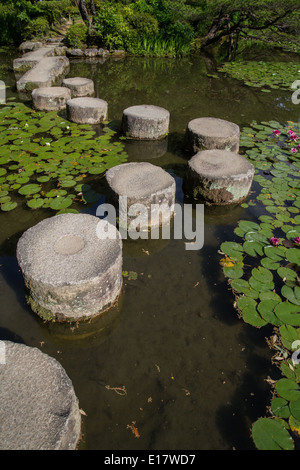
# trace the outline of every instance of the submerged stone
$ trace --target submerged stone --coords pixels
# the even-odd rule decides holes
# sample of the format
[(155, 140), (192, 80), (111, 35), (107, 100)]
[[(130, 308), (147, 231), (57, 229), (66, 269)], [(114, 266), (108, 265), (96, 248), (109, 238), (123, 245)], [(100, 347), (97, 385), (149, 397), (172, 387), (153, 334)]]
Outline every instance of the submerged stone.
[(74, 98), (67, 101), (67, 116), (70, 121), (82, 124), (86, 123), (89, 124), (99, 124), (107, 118), (107, 112), (108, 106), (107, 102), (103, 100), (98, 98), (84, 97), (77, 97), (79, 98)]
[(190, 159), (187, 171), (185, 185), (187, 191), (195, 198), (201, 199), (210, 204), (223, 205), (239, 203), (245, 199), (249, 193), (252, 184), (255, 168), (247, 159), (237, 153), (224, 150), (213, 149), (199, 152)]
[(74, 321), (88, 319), (101, 313), (113, 305), (120, 293), (122, 285), (122, 241), (119, 233), (112, 226), (112, 237), (104, 239), (99, 238), (99, 231), (106, 227), (106, 222), (94, 216), (86, 214), (61, 214), (44, 220), (26, 231), (19, 240), (17, 247), (17, 259), (23, 275), (28, 294), (28, 301), (33, 311), (46, 320), (59, 321)]
[(163, 138), (168, 134), (169, 130), (170, 113), (165, 109), (157, 106), (149, 105), (140, 105), (134, 106), (128, 108), (123, 111), (122, 126), (124, 134), (129, 138), (141, 140), (155, 140)]
[(240, 131), (239, 126), (234, 123), (221, 119), (209, 117), (195, 119), (189, 122), (186, 131), (185, 139), (186, 141), (186, 148), (190, 153), (194, 154), (202, 150), (219, 149), (229, 150), (238, 153), (239, 149), (240, 135)]
[(62, 366), (53, 358), (43, 353), (39, 349), (7, 341), (1, 341), (2, 359), (0, 366), (0, 392), (1, 414), (0, 439), (0, 449), (5, 450), (75, 450), (80, 438), (81, 426), (81, 416), (77, 398), (71, 381)]
[(174, 212), (176, 185), (174, 178), (163, 169), (148, 162), (132, 162), (118, 165), (110, 169), (106, 172), (106, 180), (112, 193), (112, 198), (119, 204), (119, 219), (122, 223), (122, 227), (130, 225), (131, 222), (136, 221), (136, 225), (142, 230), (158, 227), (163, 224), (170, 222)]
[(64, 87), (46, 87), (42, 88), (38, 88), (33, 90), (32, 94), (33, 104), (35, 109), (43, 111), (56, 111), (61, 110), (66, 108), (66, 103), (71, 97), (71, 91)]
[(93, 96), (94, 94), (94, 83), (92, 79), (90, 79), (82, 77), (76, 77), (72, 78), (69, 78), (63, 79), (62, 84), (65, 87), (69, 88), (71, 91), (71, 96), (74, 97), (78, 97)]

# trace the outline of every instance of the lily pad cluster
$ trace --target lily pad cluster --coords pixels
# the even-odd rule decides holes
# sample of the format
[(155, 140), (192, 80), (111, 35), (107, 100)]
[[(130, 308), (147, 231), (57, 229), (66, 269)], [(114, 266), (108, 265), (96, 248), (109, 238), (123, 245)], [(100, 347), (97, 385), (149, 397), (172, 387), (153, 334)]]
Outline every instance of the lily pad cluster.
[(219, 68), (220, 72), (225, 72), (232, 77), (243, 81), (245, 85), (263, 89), (260, 91), (269, 92), (273, 89), (291, 89), (291, 85), (295, 80), (300, 79), (300, 74), (299, 65), (295, 64), (295, 62), (277, 62), (251, 61), (238, 61), (236, 62), (230, 62), (226, 63)]
[(109, 168), (127, 160), (127, 155), (121, 142), (114, 142), (113, 136), (116, 132), (108, 127), (103, 128), (103, 135), (97, 136), (95, 128), (90, 125), (79, 125), (68, 121), (59, 116), (56, 112), (37, 112), (21, 103), (12, 103), (0, 107), (0, 143), (1, 147), (0, 164), (0, 211), (10, 211), (14, 209), (25, 201), (28, 208), (33, 209), (50, 209), (56, 211), (77, 211), (71, 207), (75, 203), (89, 203), (98, 201), (101, 196), (88, 182), (96, 175), (101, 175)]
[(271, 324), (275, 331), (269, 343), (275, 351), (274, 362), (281, 370), (282, 378), (274, 382), (274, 396), (270, 408), (270, 417), (260, 419), (253, 425), (252, 436), (258, 449), (294, 449), (294, 439), (300, 438), (300, 192), (300, 163), (297, 153), (290, 150), (298, 144), (299, 124), (289, 122), (283, 125), (275, 121), (258, 123), (254, 122), (242, 132), (241, 143), (246, 156), (254, 165), (256, 169), (255, 179), (256, 183), (255, 196), (244, 206), (255, 205), (255, 211), (261, 214), (256, 220), (240, 220), (234, 231), (237, 240), (222, 243), (220, 251), (223, 256), (220, 263), (235, 297), (235, 306), (241, 318), (247, 323), (258, 328)]

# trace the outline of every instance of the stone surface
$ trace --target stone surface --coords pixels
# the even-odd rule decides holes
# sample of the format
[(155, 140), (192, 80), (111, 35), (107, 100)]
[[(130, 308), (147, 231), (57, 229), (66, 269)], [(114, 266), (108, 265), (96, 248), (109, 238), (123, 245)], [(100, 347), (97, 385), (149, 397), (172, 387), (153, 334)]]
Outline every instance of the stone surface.
[(108, 106), (107, 102), (98, 98), (84, 97), (79, 97), (67, 101), (67, 115), (69, 120), (73, 122), (84, 124), (84, 123), (91, 124), (98, 124), (107, 118), (107, 112)]
[[(150, 163), (146, 162), (132, 162), (118, 165), (110, 169), (106, 173), (106, 180), (111, 191), (112, 197), (118, 204), (120, 221), (127, 219), (129, 223), (135, 219), (139, 211), (135, 211), (133, 205), (142, 203), (145, 208), (144, 217), (140, 217), (141, 222), (140, 224), (141, 230), (147, 230), (152, 227), (156, 227), (169, 222), (173, 215), (175, 200), (176, 184), (174, 178), (161, 168)], [(158, 219), (159, 211), (160, 205), (161, 213), (161, 220)], [(127, 200), (119, 197), (126, 196)]]
[(189, 160), (185, 185), (188, 191), (195, 198), (201, 199), (211, 204), (222, 205), (238, 203), (245, 199), (249, 193), (252, 184), (254, 173), (254, 166), (242, 156), (234, 152), (223, 150), (214, 149), (212, 150), (200, 151)]
[(44, 88), (38, 88), (33, 90), (32, 94), (33, 104), (35, 109), (43, 111), (55, 111), (62, 110), (66, 108), (66, 103), (71, 97), (71, 92), (68, 88), (62, 87), (46, 87)]
[(170, 113), (166, 109), (151, 105), (138, 105), (127, 108), (123, 112), (122, 127), (125, 135), (130, 138), (141, 140), (154, 140), (163, 138), (168, 134), (169, 130)]
[(84, 51), (84, 55), (87, 57), (94, 57), (98, 56), (98, 49), (96, 48), (88, 48), (90, 49), (85, 49)]
[(60, 77), (68, 73), (70, 65), (69, 64), (69, 60), (65, 57), (57, 56), (55, 57), (49, 57), (45, 58), (40, 61), (30, 70), (23, 75), (17, 82), (17, 88), (18, 92), (30, 93), (30, 98), (33, 89), (41, 87), (48, 87), (53, 86)]
[(240, 133), (239, 126), (231, 122), (217, 118), (205, 117), (195, 119), (189, 122), (186, 131), (186, 137), (185, 135), (187, 149), (190, 153), (194, 154), (201, 150), (218, 149), (226, 149), (238, 153), (239, 149)]
[(84, 56), (84, 54), (83, 50), (79, 49), (67, 49), (66, 54), (67, 56), (74, 57), (80, 57)]
[(94, 83), (92, 79), (90, 79), (82, 77), (75, 77), (73, 78), (67, 78), (62, 81), (62, 85), (70, 89), (72, 97), (76, 97), (93, 96), (94, 94)]
[(42, 47), (43, 46), (42, 42), (36, 41), (23, 41), (19, 47), (19, 50), (23, 53), (25, 53), (30, 52)]
[(116, 239), (100, 239), (97, 230), (102, 227), (105, 222), (97, 217), (86, 214), (61, 214), (44, 220), (26, 231), (19, 240), (17, 247), (17, 259), (23, 275), (28, 294), (28, 301), (34, 311), (44, 319), (58, 321), (75, 321), (94, 317), (110, 307), (116, 300), (120, 293), (122, 285), (122, 241), (118, 232), (113, 230)]
[(80, 437), (81, 427), (81, 417), (78, 402), (70, 379), (61, 365), (54, 359), (43, 353), (38, 349), (4, 340), (1, 344), (4, 351), (5, 363), (0, 365), (0, 402), (1, 406), (0, 415), (0, 450), (75, 450)]
[(13, 67), (14, 71), (20, 73), (24, 73), (32, 68), (36, 65), (43, 59), (54, 55), (54, 47), (42, 47), (35, 50), (26, 53), (21, 57), (13, 60)]

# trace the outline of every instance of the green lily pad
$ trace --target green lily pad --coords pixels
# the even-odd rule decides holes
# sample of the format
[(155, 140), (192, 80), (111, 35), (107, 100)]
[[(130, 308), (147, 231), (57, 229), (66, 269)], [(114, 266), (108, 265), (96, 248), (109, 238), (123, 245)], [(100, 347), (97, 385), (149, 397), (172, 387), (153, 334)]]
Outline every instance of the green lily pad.
[(276, 382), (275, 387), (278, 394), (278, 395), (287, 400), (291, 402), (294, 401), (300, 400), (300, 388), (298, 384), (294, 381), (290, 379), (284, 378), (283, 378)]
[(254, 424), (252, 428), (252, 436), (255, 444), (258, 450), (294, 450), (294, 443), (289, 433), (285, 427), (282, 422), (276, 419), (266, 418), (259, 418)]
[(29, 184), (20, 188), (18, 192), (22, 195), (30, 195), (34, 194), (38, 192), (40, 192), (41, 188), (40, 185), (34, 184)]

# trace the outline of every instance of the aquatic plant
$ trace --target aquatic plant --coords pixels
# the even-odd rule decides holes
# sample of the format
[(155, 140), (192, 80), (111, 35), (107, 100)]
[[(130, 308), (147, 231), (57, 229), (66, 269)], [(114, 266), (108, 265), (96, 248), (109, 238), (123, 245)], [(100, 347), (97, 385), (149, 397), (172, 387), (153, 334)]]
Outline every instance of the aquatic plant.
[(0, 161), (0, 209), (5, 212), (13, 210), (25, 201), (28, 208), (33, 209), (50, 209), (56, 211), (76, 210), (71, 207), (75, 202), (85, 204), (98, 201), (101, 196), (88, 182), (96, 175), (101, 175), (109, 168), (127, 160), (127, 155), (124, 151), (123, 145), (119, 142), (113, 142), (114, 131), (108, 127), (104, 127), (102, 135), (97, 137), (95, 129), (90, 125), (79, 125), (68, 121), (59, 116), (56, 112), (36, 112), (20, 102), (1, 106), (0, 111), (1, 122), (0, 129), (1, 134), (0, 141), (1, 148)]
[[(293, 360), (300, 343), (300, 195), (300, 161), (292, 150), (299, 139), (300, 124), (289, 122), (285, 125), (273, 121), (259, 123), (253, 122), (250, 127), (244, 128), (241, 137), (241, 144), (246, 156), (254, 165), (256, 169), (254, 191), (257, 194), (249, 196), (249, 202), (244, 204), (245, 208), (255, 205), (261, 214), (256, 220), (240, 220), (235, 230), (236, 240), (222, 243), (220, 251), (223, 257), (220, 263), (235, 297), (234, 304), (240, 317), (247, 323), (258, 328), (272, 324), (274, 332), (268, 342), (275, 352), (273, 360), (282, 373), (282, 378), (273, 383), (273, 397), (270, 409), (270, 416), (258, 419), (254, 424), (252, 430), (252, 436), (257, 449), (294, 449), (294, 438), (300, 438), (300, 361)], [(230, 258), (230, 265), (224, 265), (224, 254), (226, 259)]]
[(295, 62), (275, 62), (253, 61), (238, 61), (234, 62), (228, 62), (219, 67), (219, 71), (224, 72), (235, 79), (242, 80), (244, 84), (253, 87), (259, 88), (263, 87), (263, 91), (267, 92), (273, 89), (290, 89), (293, 82), (299, 78), (300, 78), (299, 67)]

